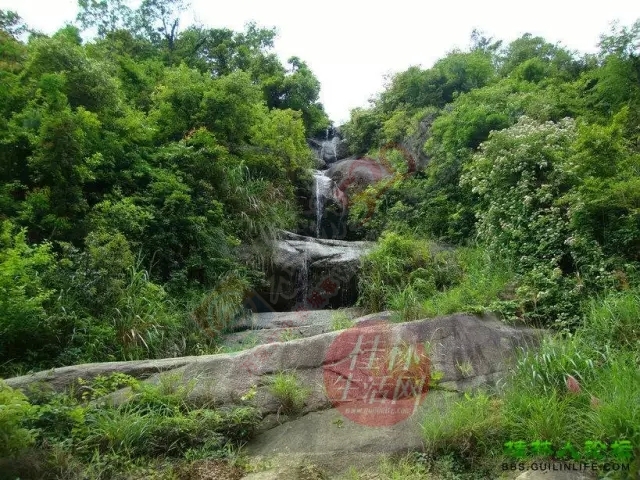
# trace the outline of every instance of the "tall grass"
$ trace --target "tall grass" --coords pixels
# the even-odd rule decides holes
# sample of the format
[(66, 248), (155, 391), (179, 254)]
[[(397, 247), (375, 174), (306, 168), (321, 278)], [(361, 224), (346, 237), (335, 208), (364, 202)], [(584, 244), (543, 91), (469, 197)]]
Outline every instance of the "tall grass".
[[(3, 418), (0, 414), (0, 478), (106, 478), (176, 478), (171, 472), (187, 458), (232, 458), (253, 434), (261, 418), (257, 409), (247, 400), (244, 405), (224, 408), (205, 408), (189, 400), (189, 394), (194, 385), (175, 375), (162, 375), (157, 384), (143, 383), (116, 373), (113, 377), (101, 377), (99, 381), (85, 384), (94, 395), (81, 397), (70, 394), (52, 394), (36, 405), (25, 404), (31, 411), (24, 414), (24, 426), (29, 428), (35, 444), (31, 451), (27, 442), (18, 443), (20, 430), (4, 431), (12, 441), (12, 451), (17, 457), (5, 458), (7, 452), (2, 450)], [(89, 402), (109, 393), (124, 380), (132, 386), (132, 394), (126, 403), (118, 405), (100, 402)], [(158, 472), (168, 469), (166, 475), (148, 476), (158, 466)], [(7, 409), (0, 397), (0, 413)], [(10, 398), (9, 406), (16, 402), (16, 398)], [(24, 473), (29, 471), (39, 472), (33, 475)], [(165, 461), (164, 469), (158, 463)]]
[(343, 310), (338, 310), (332, 313), (331, 322), (331, 327), (332, 331), (337, 331), (351, 328), (356, 325), (353, 319), (353, 315), (347, 313)]
[(280, 401), (282, 412), (289, 415), (299, 413), (303, 408), (305, 403), (311, 392), (309, 388), (303, 385), (294, 373), (280, 372), (273, 376), (271, 380), (270, 393)]
[(550, 441), (556, 449), (569, 442), (584, 454), (585, 441), (599, 441), (609, 445), (618, 440), (629, 440), (635, 449), (630, 475), (614, 478), (634, 478), (640, 471), (640, 344), (633, 340), (637, 332), (638, 318), (637, 290), (620, 293), (613, 293), (592, 302), (588, 319), (572, 337), (564, 338), (558, 336), (545, 339), (538, 349), (521, 353), (511, 373), (493, 398), (485, 396), (469, 396), (455, 404), (441, 417), (428, 416), (423, 419), (423, 432), (428, 449), (444, 453), (484, 457), (501, 455), (505, 439), (513, 441)]
[(249, 283), (244, 277), (231, 273), (221, 278), (215, 288), (203, 297), (200, 303), (192, 312), (192, 317), (196, 324), (210, 337), (216, 337), (230, 329), (236, 321), (249, 313), (242, 305), (246, 291), (249, 287)]
[(125, 358), (139, 358), (145, 354), (155, 357), (162, 353), (163, 347), (167, 336), (171, 336), (171, 332), (177, 329), (179, 325), (179, 318), (174, 311), (165, 291), (159, 286), (151, 282), (147, 271), (133, 266), (129, 268), (127, 282), (117, 303), (114, 320), (117, 337), (122, 347)]
[(589, 304), (589, 308), (583, 332), (589, 335), (594, 343), (599, 345), (622, 348), (638, 349), (640, 344), (640, 292), (632, 290), (609, 294), (599, 299), (592, 299)]
[(386, 232), (380, 237), (377, 247), (362, 259), (362, 267), (359, 282), (359, 303), (368, 312), (377, 312), (390, 308), (403, 310), (412, 315), (412, 306), (418, 303), (416, 299), (428, 297), (437, 291), (449, 288), (461, 280), (462, 270), (454, 252), (444, 249), (429, 241), (391, 232)]
[(462, 282), (446, 290), (436, 292), (431, 296), (423, 300), (421, 307), (425, 316), (432, 317), (460, 312), (474, 312), (480, 310), (488, 310), (495, 301), (503, 297), (514, 278), (514, 273), (508, 262), (503, 259), (496, 258), (480, 247), (462, 248), (457, 251), (457, 258), (463, 269)]
[(501, 443), (505, 436), (504, 420), (500, 408), (501, 404), (482, 391), (472, 395), (468, 394), (456, 402), (449, 403), (443, 415), (428, 415), (424, 417), (421, 425), (427, 453), (434, 455), (445, 455), (450, 454), (461, 457), (472, 458), (484, 455), (497, 454), (501, 447)]

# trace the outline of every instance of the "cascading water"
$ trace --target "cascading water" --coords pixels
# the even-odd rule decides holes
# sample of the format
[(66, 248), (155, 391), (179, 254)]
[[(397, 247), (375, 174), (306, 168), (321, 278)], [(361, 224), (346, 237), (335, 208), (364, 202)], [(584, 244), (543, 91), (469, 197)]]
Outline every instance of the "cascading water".
[(303, 310), (307, 310), (308, 308), (307, 294), (309, 289), (309, 254), (307, 249), (304, 249), (303, 260), (302, 268), (301, 268), (298, 279), (298, 287), (297, 304), (299, 308)]
[(332, 185), (332, 180), (321, 171), (314, 171), (314, 182), (315, 186), (314, 191), (314, 198), (316, 218), (316, 238), (320, 238), (321, 232), (321, 225), (324, 208), (325, 199), (329, 196)]
[(337, 142), (339, 141), (338, 137), (333, 137), (331, 141), (331, 144), (333, 152), (334, 162), (337, 161)]

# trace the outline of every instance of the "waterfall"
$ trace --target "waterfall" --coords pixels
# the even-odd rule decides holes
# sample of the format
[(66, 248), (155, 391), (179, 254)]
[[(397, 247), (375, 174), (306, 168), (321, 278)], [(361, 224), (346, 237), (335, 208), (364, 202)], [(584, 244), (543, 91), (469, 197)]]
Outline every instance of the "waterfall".
[(333, 152), (334, 162), (337, 161), (337, 142), (339, 141), (338, 137), (333, 137), (331, 141), (332, 149), (333, 147)]
[(308, 289), (309, 279), (309, 255), (308, 248), (304, 248), (303, 255), (303, 261), (301, 269), (299, 275), (298, 280), (298, 284), (297, 305), (304, 310), (308, 309), (307, 300)]
[(314, 181), (315, 185), (314, 192), (315, 214), (316, 212), (316, 238), (320, 238), (321, 223), (324, 209), (324, 203), (327, 197), (329, 197), (332, 186), (332, 182), (330, 178), (326, 176), (323, 171), (316, 171), (314, 174)]

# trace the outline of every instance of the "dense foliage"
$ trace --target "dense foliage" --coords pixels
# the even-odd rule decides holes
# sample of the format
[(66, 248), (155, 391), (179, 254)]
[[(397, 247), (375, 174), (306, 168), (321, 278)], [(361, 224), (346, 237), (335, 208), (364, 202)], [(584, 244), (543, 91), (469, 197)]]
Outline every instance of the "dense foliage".
[[(412, 175), (396, 175), (365, 190), (349, 213), (354, 224), (364, 224), (370, 238), (379, 240), (375, 249), (364, 258), (360, 302), (369, 312), (391, 308), (402, 321), (458, 312), (493, 312), (506, 321), (550, 328), (540, 347), (522, 351), (509, 376), (495, 387), (452, 400), (441, 416), (425, 415), (421, 423), (426, 451), (410, 461), (410, 473), (433, 471), (438, 459), (447, 458), (463, 472), (454, 478), (498, 478), (502, 473), (497, 465), (515, 461), (505, 454), (505, 442), (521, 440), (529, 446), (543, 439), (558, 447), (570, 442), (582, 458), (590, 458), (589, 442), (629, 442), (625, 471), (610, 473), (607, 478), (635, 478), (640, 470), (639, 428), (640, 300), (640, 28), (640, 20), (630, 27), (614, 27), (610, 35), (601, 36), (599, 55), (583, 57), (528, 34), (505, 47), (475, 32), (470, 52), (453, 52), (426, 71), (414, 67), (395, 76), (369, 109), (356, 109), (344, 129), (355, 153), (375, 157), (394, 149), (402, 153), (410, 146), (428, 158), (425, 170)], [(448, 255), (441, 264), (429, 252), (444, 246)], [(432, 282), (442, 265), (449, 283)], [(610, 450), (603, 459), (613, 462)]]
[(15, 13), (2, 11), (0, 30), (0, 244), (0, 373), (28, 368), (100, 360), (198, 353), (211, 342), (185, 314), (227, 281), (239, 289), (235, 298), (260, 280), (260, 274), (238, 261), (238, 246), (268, 239), (276, 229), (296, 226), (298, 215), (295, 188), (308, 174), (312, 158), (305, 139), (329, 124), (318, 98), (319, 83), (302, 59), (294, 57), (284, 66), (271, 51), (276, 31), (249, 24), (244, 32), (190, 26), (181, 30), (177, 20), (184, 3), (177, 0), (145, 0), (136, 11), (120, 1), (80, 1), (79, 26), (96, 36), (83, 42), (80, 28), (68, 25), (50, 37), (27, 29)]
[[(272, 51), (276, 31), (249, 24), (243, 32), (178, 24), (183, 0), (142, 0), (135, 10), (124, 0), (80, 0), (77, 22), (49, 36), (31, 31), (14, 12), (0, 11), (0, 376), (83, 362), (165, 357), (215, 352), (217, 338), (242, 315), (245, 292), (261, 283), (262, 271), (246, 261), (252, 249), (268, 259), (262, 247), (279, 229), (299, 225), (298, 190), (309, 184), (313, 158), (305, 140), (330, 125), (318, 98), (320, 84), (303, 60), (292, 56), (284, 66)], [(505, 440), (631, 441), (635, 447), (634, 475), (640, 470), (640, 327), (640, 21), (602, 36), (598, 55), (581, 55), (528, 34), (506, 45), (474, 31), (470, 50), (452, 52), (427, 69), (413, 67), (394, 76), (369, 109), (357, 108), (341, 130), (355, 155), (383, 156), (395, 174), (352, 195), (349, 215), (357, 233), (378, 243), (362, 261), (358, 303), (369, 312), (393, 310), (395, 320), (412, 320), (459, 312), (495, 312), (505, 320), (558, 330), (541, 347), (522, 354), (507, 382), (494, 392), (468, 395), (422, 422), (426, 450), (387, 478), (419, 478), (441, 468), (444, 478), (492, 478)], [(237, 448), (255, 432), (261, 416), (250, 402), (255, 386), (231, 410), (190, 403), (192, 383), (161, 376), (156, 386), (116, 374), (79, 382), (71, 392), (29, 391), (27, 396), (0, 381), (0, 469), (12, 478), (197, 478), (191, 468), (198, 459), (236, 459)], [(286, 414), (298, 414), (310, 393), (291, 372), (276, 372), (268, 388)], [(102, 402), (105, 396), (127, 386), (131, 395), (120, 406)], [(407, 166), (406, 153), (427, 159), (425, 168), (416, 172)], [(339, 311), (332, 323), (335, 330), (352, 326), (352, 319)]]
[[(55, 393), (44, 384), (35, 386), (28, 392), (30, 398), (0, 382), (0, 401), (8, 403), (0, 412), (0, 478), (123, 478), (122, 475), (137, 476), (151, 474), (153, 468), (165, 472), (165, 478), (194, 478), (197, 459), (228, 459), (236, 455), (238, 447), (254, 435), (260, 419), (259, 411), (248, 400), (234, 408), (215, 408), (206, 402), (195, 403), (189, 398), (196, 382), (184, 382), (180, 375), (163, 375), (157, 385), (145, 384), (123, 373), (115, 373), (108, 376), (98, 376), (91, 381), (79, 379), (75, 387), (64, 393)], [(129, 388), (125, 401), (119, 407), (103, 401), (105, 396), (123, 387)]]
[(393, 145), (405, 145), (408, 138), (422, 138), (418, 147), (428, 159), (425, 170), (372, 186), (357, 200), (350, 213), (354, 224), (366, 223), (369, 237), (375, 238), (385, 230), (426, 237), (432, 240), (461, 245), (481, 243), (493, 257), (509, 261), (518, 278), (514, 309), (530, 321), (573, 328), (581, 321), (583, 298), (606, 289), (625, 289), (637, 279), (640, 245), (640, 116), (640, 20), (630, 27), (614, 27), (610, 34), (601, 36), (599, 55), (580, 55), (527, 34), (505, 47), (475, 31), (469, 52), (454, 51), (427, 70), (414, 67), (391, 78), (386, 88), (368, 109), (355, 109), (344, 130), (355, 153), (386, 151)]

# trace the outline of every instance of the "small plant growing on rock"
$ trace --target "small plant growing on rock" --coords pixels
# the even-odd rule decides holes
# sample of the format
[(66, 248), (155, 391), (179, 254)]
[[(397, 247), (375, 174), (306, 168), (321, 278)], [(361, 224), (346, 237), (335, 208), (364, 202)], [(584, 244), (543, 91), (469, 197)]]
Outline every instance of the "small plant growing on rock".
[(349, 317), (349, 315), (342, 311), (338, 311), (332, 314), (331, 323), (332, 331), (336, 331), (343, 330), (353, 327), (355, 323), (352, 318)]
[(299, 413), (302, 409), (311, 392), (308, 388), (302, 385), (297, 376), (293, 373), (280, 372), (271, 379), (270, 391), (280, 402), (282, 412), (288, 415)]
[(456, 365), (458, 369), (464, 378), (467, 378), (473, 375), (474, 370), (472, 365), (470, 361), (466, 361), (461, 363), (457, 363)]
[(120, 372), (116, 372), (108, 375), (97, 375), (91, 382), (78, 377), (77, 382), (80, 388), (82, 401), (91, 401), (105, 396), (122, 388), (137, 386), (139, 382), (132, 376)]
[(302, 335), (298, 332), (291, 328), (290, 328), (283, 331), (280, 336), (281, 341), (285, 342), (292, 341), (297, 339), (302, 338)]

